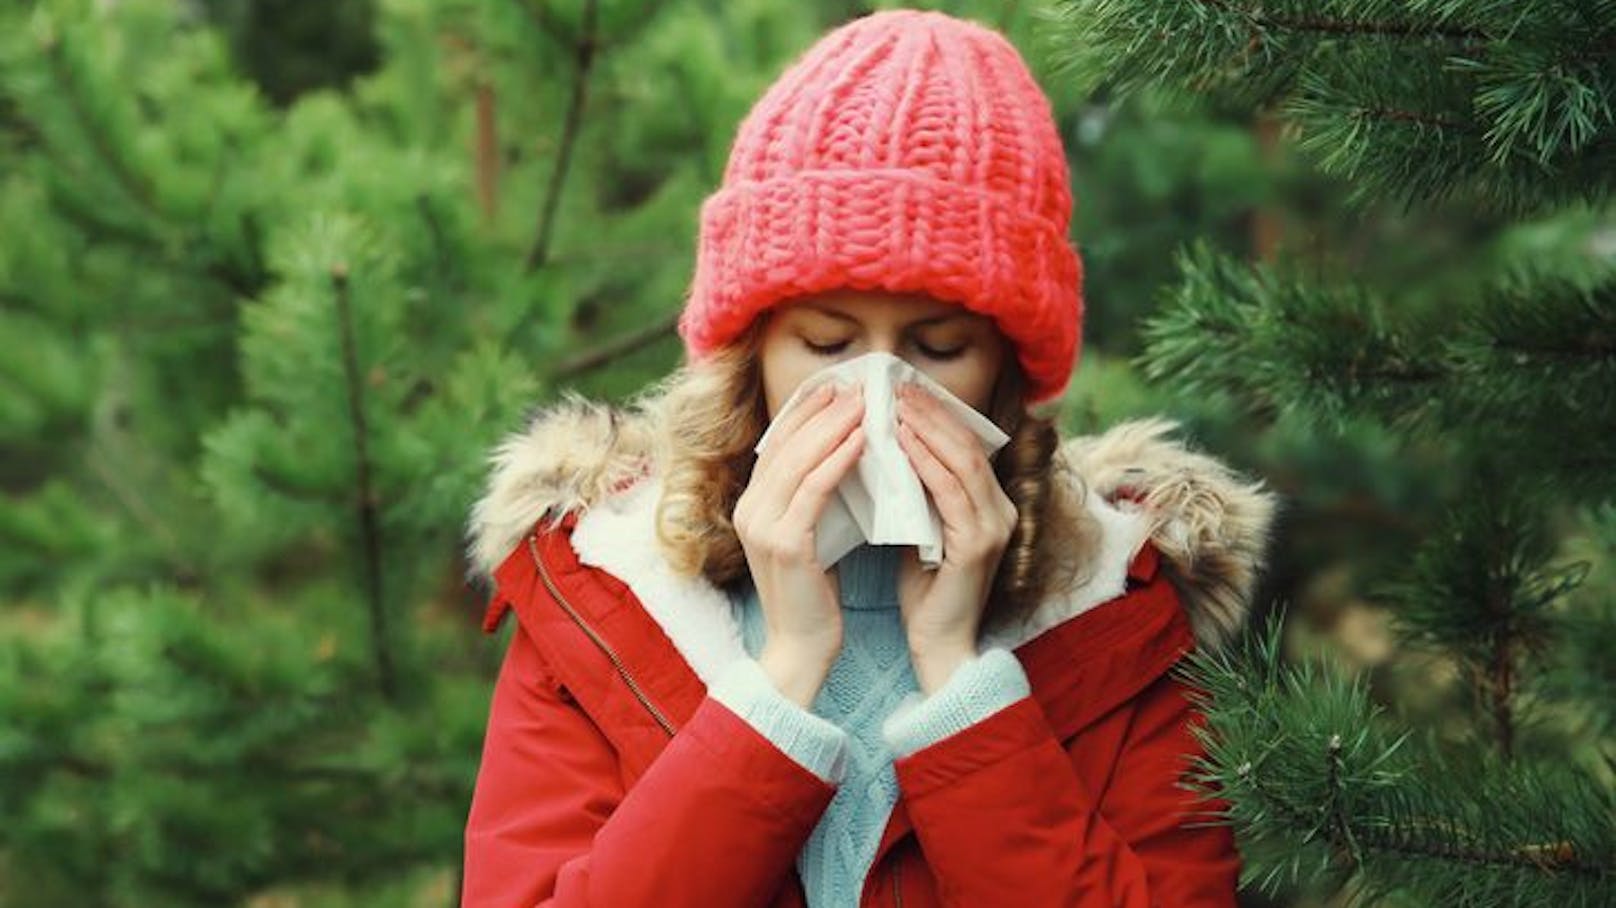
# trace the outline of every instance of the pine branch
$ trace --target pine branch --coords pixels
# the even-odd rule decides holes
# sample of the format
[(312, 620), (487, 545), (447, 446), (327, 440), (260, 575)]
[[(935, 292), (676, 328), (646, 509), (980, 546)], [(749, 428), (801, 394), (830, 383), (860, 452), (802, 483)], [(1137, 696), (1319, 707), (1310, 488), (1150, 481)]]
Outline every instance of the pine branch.
[[(1555, 129), (1541, 134), (1477, 115), (1483, 70), (1463, 66), (1427, 47), (1411, 51), (1378, 47), (1360, 49), (1349, 56), (1318, 59), (1296, 77), (1279, 106), (1300, 149), (1315, 159), (1322, 170), (1353, 184), (1352, 198), (1362, 203), (1382, 194), (1409, 203), (1419, 200), (1434, 202), (1452, 198), (1470, 199), (1499, 212), (1521, 212), (1555, 204), (1608, 197), (1616, 182), (1607, 168), (1616, 164), (1616, 128)], [(1559, 111), (1563, 103), (1539, 94), (1530, 102)], [(1565, 112), (1565, 116), (1589, 120), (1601, 119), (1599, 114)], [(1388, 71), (1400, 74), (1394, 81), (1385, 78)]]
[(1206, 243), (1196, 243), (1180, 253), (1181, 283), (1164, 291), (1166, 305), (1145, 323), (1142, 333), (1147, 345), (1136, 361), (1147, 377), (1173, 385), (1192, 395), (1230, 395), (1249, 409), (1286, 414), (1337, 430), (1356, 414), (1421, 412), (1446, 375), (1436, 351), (1421, 348), (1418, 336), (1387, 327), (1383, 302), (1357, 287), (1317, 288), (1276, 270), (1250, 267), (1214, 252)]
[(547, 259), (560, 198), (575, 146), (581, 134), (583, 112), (587, 101), (589, 83), (598, 47), (598, 0), (585, 0), (581, 33), (574, 44), (574, 71), (571, 96), (565, 117), (559, 151), (547, 185), (535, 238), (526, 258), (525, 269), (530, 272), (542, 267)]
[(1380, 194), (1409, 202), (1464, 197), (1503, 212), (1522, 212), (1575, 200), (1609, 200), (1616, 186), (1616, 20), (1582, 4), (1530, 3), (1409, 4), (1400, 0), (1195, 0), (1063, 0), (1058, 28), (1072, 51), (1056, 68), (1091, 86), (1109, 85), (1122, 95), (1147, 88), (1212, 97), (1257, 111), (1282, 110), (1302, 146), (1324, 169), (1355, 184), (1359, 202)]
[[(206, 231), (227, 164), (223, 155), (214, 162), (212, 183), (202, 211), (190, 218), (190, 226), (176, 224), (162, 205), (158, 188), (143, 174), (133, 167), (88, 103), (70, 59), (64, 38), (52, 32), (39, 42), (47, 74), (56, 87), (55, 97), (61, 97), (78, 133), (83, 136), (93, 158), (102, 166), (125, 198), (132, 202), (140, 217), (137, 225), (109, 213), (102, 196), (90, 204), (70, 193), (58, 193), (59, 208), (84, 226), (87, 232), (119, 240), (157, 260), (176, 265), (190, 265), (180, 256), (188, 247), (199, 252), (197, 272), (233, 296), (252, 297), (262, 288), (267, 278), (262, 268), (237, 269), (217, 255), (218, 242)], [(50, 156), (52, 166), (68, 173), (74, 186), (86, 185), (94, 178), (59, 154)], [(20, 112), (16, 116), (40, 142), (46, 142), (46, 132)], [(253, 236), (253, 212), (243, 213), (247, 236)]]
[(1616, 802), (1589, 780), (1555, 767), (1526, 766), (1500, 760), (1488, 752), (1445, 752), (1430, 740), (1389, 733), (1362, 680), (1348, 680), (1316, 659), (1290, 665), (1282, 661), (1281, 616), (1276, 612), (1265, 628), (1230, 651), (1195, 651), (1176, 670), (1190, 685), (1208, 721), (1196, 731), (1206, 750), (1196, 765), (1190, 787), (1223, 800), (1222, 820), (1233, 825), (1242, 843), (1243, 878), (1269, 891), (1324, 873), (1325, 888), (1343, 890), (1350, 905), (1369, 904), (1393, 891), (1417, 901), (1446, 904), (1595, 906), (1616, 876)]
[(42, 42), (42, 48), (51, 73), (59, 87), (59, 96), (65, 98), (74, 117), (96, 155), (128, 196), (155, 221), (161, 222), (165, 219), (157, 204), (154, 191), (141, 175), (135, 172), (109, 139), (85, 103), (67, 60), (60, 36), (52, 35)]
[(373, 652), (382, 695), (388, 702), (396, 702), (398, 691), (382, 583), (382, 560), (378, 505), (371, 479), (371, 462), (368, 449), (369, 435), (363, 399), (362, 379), (355, 343), (347, 267), (339, 263), (331, 268), (331, 282), (334, 293), (339, 326), (347, 400), (355, 447), (355, 505), (362, 547), (363, 569), (371, 627)]
[(580, 374), (602, 368), (647, 346), (675, 334), (680, 314), (676, 309), (653, 324), (609, 341), (596, 348), (576, 355), (559, 363), (552, 371), (552, 382), (564, 383), (575, 379)]
[(1242, 19), (1258, 34), (1280, 31), (1350, 36), (1361, 35), (1424, 39), (1435, 38), (1467, 44), (1487, 41), (1491, 37), (1481, 29), (1451, 26), (1414, 19), (1398, 21), (1340, 16), (1292, 15), (1269, 13), (1262, 6), (1244, 7), (1227, 0), (1195, 0), (1201, 4)]
[(1378, 586), (1370, 595), (1392, 607), (1396, 631), (1412, 644), (1451, 655), (1471, 682), (1484, 713), (1490, 718), (1500, 758), (1514, 757), (1518, 719), (1518, 682), (1527, 659), (1547, 651), (1551, 636), (1550, 614), (1587, 578), (1589, 562), (1556, 563), (1556, 539), (1542, 505), (1546, 495), (1534, 482), (1510, 476), (1511, 466), (1491, 456), (1491, 449), (1478, 446), (1471, 462), (1455, 472), (1468, 478), (1442, 524), (1422, 538), (1406, 572)]
[[(1337, 433), (1356, 417), (1452, 440), (1474, 439), (1478, 447), (1509, 454), (1518, 470), (1536, 471), (1559, 482), (1555, 492), (1609, 498), (1613, 493), (1607, 478), (1616, 467), (1616, 275), (1588, 287), (1540, 276), (1516, 276), (1497, 283), (1476, 302), (1455, 301), (1440, 321), (1400, 317), (1396, 303), (1351, 283), (1322, 287), (1296, 277), (1290, 268), (1249, 267), (1200, 243), (1186, 248), (1179, 257), (1180, 282), (1164, 291), (1165, 305), (1144, 324), (1145, 347), (1137, 362), (1146, 375), (1190, 394), (1226, 396), (1255, 413), (1281, 413)], [(1553, 436), (1559, 443), (1545, 447), (1540, 439)]]
[[(1362, 867), (1367, 852), (1378, 852), (1400, 858), (1439, 859), (1462, 865), (1487, 865), (1506, 870), (1529, 869), (1583, 874), (1596, 878), (1611, 873), (1611, 867), (1591, 864), (1579, 857), (1570, 843), (1560, 842), (1523, 845), (1507, 849), (1490, 849), (1468, 839), (1464, 830), (1443, 821), (1408, 816), (1404, 834), (1373, 829), (1354, 830), (1347, 815), (1340, 810), (1336, 801), (1343, 793), (1339, 785), (1341, 738), (1334, 734), (1327, 745), (1323, 762), (1329, 769), (1326, 785), (1333, 795), (1324, 811), (1306, 809), (1277, 791), (1245, 769), (1251, 788), (1296, 828), (1319, 828), (1313, 814), (1324, 812), (1331, 820), (1322, 827), (1322, 838), (1333, 848), (1333, 861), (1354, 870)], [(1411, 837), (1406, 831), (1420, 831), (1428, 836), (1423, 838)]]

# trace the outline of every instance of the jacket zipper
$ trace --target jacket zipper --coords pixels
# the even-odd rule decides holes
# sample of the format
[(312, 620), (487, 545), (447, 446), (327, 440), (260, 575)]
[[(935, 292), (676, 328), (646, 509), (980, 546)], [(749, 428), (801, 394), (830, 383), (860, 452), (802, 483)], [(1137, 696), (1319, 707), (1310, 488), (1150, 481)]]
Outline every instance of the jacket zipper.
[[(568, 615), (608, 658), (631, 691), (648, 712), (671, 738), (677, 731), (665, 716), (648, 698), (629, 672), (621, 659), (596, 631), (585, 622), (556, 586), (536, 548), (536, 537), (531, 535), (527, 539), (528, 548), (545, 586), (552, 597)], [(902, 908), (903, 903), (900, 882), (901, 866), (895, 863), (893, 873), (893, 895), (897, 908)]]
[(676, 729), (666, 717), (649, 699), (628, 671), (622, 660), (596, 631), (585, 622), (570, 603), (565, 598), (551, 578), (547, 568), (536, 547), (536, 536), (529, 535), (526, 541), (531, 555), (538, 569), (541, 579), (551, 595), (569, 616), (608, 658), (631, 691), (662, 729), (672, 738), (676, 733)]

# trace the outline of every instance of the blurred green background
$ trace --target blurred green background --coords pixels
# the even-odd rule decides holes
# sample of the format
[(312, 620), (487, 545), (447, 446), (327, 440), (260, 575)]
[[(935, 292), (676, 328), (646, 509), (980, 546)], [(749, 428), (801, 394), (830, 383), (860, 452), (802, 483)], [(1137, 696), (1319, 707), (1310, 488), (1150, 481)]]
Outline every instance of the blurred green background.
[[(456, 904), (461, 841), (495, 671), (507, 638), (480, 634), (481, 592), (466, 585), (461, 533), (491, 445), (564, 387), (616, 400), (670, 370), (682, 354), (672, 329), (692, 267), (697, 208), (719, 180), (736, 123), (787, 62), (830, 26), (887, 4), (542, 0), (49, 0), (0, 8), (0, 477), (6, 495), (0, 535), (0, 905), (442, 906)], [(1087, 301), (1083, 356), (1063, 420), (1078, 435), (1142, 413), (1177, 417), (1189, 439), (1281, 491), (1287, 505), (1258, 610), (1289, 603), (1288, 648), (1330, 654), (1338, 672), (1363, 675), (1398, 718), (1432, 728), (1465, 723), (1474, 710), (1453, 660), (1407, 646), (1364, 584), (1402, 566), (1450, 491), (1450, 471), (1373, 420), (1347, 419), (1337, 432), (1145, 375), (1146, 325), (1180, 287), (1179, 251), (1196, 242), (1230, 257), (1395, 295), (1408, 312), (1439, 312), (1522, 262), (1594, 273), (1616, 256), (1616, 220), (1600, 205), (1512, 217), (1455, 200), (1417, 207), (1353, 197), (1354, 182), (1299, 156), (1273, 117), (1224, 101), (1129, 91), (1060, 68), (1071, 36), (1052, 27), (1050, 3), (921, 3), (997, 25), (1020, 46), (1053, 100), (1071, 162)], [(1590, 587), (1611, 590), (1609, 546), (1567, 516), (1566, 545), (1599, 566)], [(1320, 904), (1299, 893), (1250, 894), (1247, 904)], [(1605, 764), (1608, 740), (1583, 739), (1591, 766)], [(1555, 725), (1542, 747), (1559, 754), (1570, 733)]]

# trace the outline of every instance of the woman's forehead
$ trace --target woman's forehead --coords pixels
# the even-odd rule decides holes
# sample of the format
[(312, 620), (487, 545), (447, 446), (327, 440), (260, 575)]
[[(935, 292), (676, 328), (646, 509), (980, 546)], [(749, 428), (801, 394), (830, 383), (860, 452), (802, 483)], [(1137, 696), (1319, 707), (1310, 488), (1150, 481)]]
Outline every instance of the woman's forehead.
[(959, 303), (943, 300), (921, 293), (898, 292), (879, 290), (838, 289), (797, 298), (782, 307), (799, 312), (816, 311), (823, 314), (848, 320), (856, 319), (862, 322), (936, 320), (947, 319), (964, 321), (986, 317), (969, 310)]

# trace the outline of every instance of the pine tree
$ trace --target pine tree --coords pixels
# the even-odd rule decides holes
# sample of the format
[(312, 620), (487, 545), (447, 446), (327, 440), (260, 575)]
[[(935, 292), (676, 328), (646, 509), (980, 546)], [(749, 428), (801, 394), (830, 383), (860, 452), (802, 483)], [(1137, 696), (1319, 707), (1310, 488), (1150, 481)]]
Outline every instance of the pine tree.
[[(891, 2), (667, 4), (652, 0), (343, 0), (288, 8), (268, 0), (49, 0), (0, 7), (0, 475), (0, 717), (0, 905), (352, 904), (453, 903), (465, 813), (502, 640), (478, 634), (480, 591), (465, 587), (458, 537), (490, 444), (564, 387), (610, 399), (635, 391), (678, 361), (672, 327), (690, 271), (698, 201), (717, 184), (735, 125), (761, 90), (827, 27)], [(1050, 90), (1073, 163), (1090, 316), (1067, 428), (1078, 432), (1167, 405), (1246, 460), (1285, 459), (1259, 448), (1217, 395), (1178, 396), (1141, 383), (1124, 356), (1140, 348), (1149, 288), (1176, 275), (1168, 252), (1190, 235), (1264, 257), (1280, 212), (1300, 211), (1317, 236), (1338, 240), (1337, 182), (1285, 162), (1235, 98), (1186, 110), (1168, 93), (1093, 94), (1052, 76), (1037, 4), (974, 0), (929, 4), (1006, 29)], [(1539, 695), (1559, 705), (1608, 703), (1609, 620), (1566, 635), (1562, 613), (1546, 608), (1558, 655)], [(1555, 252), (1560, 237), (1595, 237), (1609, 220), (1597, 210), (1522, 225), (1506, 248), (1569, 276), (1587, 257)], [(1375, 241), (1377, 292), (1431, 266), (1398, 235)], [(1350, 475), (1369, 445), (1308, 451), (1310, 478)], [(1199, 285), (1225, 306), (1247, 272), (1210, 257)], [(1467, 253), (1483, 245), (1452, 217), (1421, 231)], [(1372, 311), (1316, 309), (1320, 325)], [(1269, 330), (1251, 348), (1293, 343), (1294, 336)], [(1569, 598), (1611, 588), (1593, 573)], [(1608, 715), (1579, 711), (1594, 730), (1609, 736)], [(1460, 260), (1444, 267), (1448, 287), (1471, 269)]]
[[(1253, 430), (1278, 438), (1304, 434), (1347, 460), (1366, 433), (1390, 440), (1398, 469), (1426, 492), (1395, 516), (1391, 553), (1355, 564), (1355, 585), (1390, 612), (1403, 660), (1425, 659), (1450, 669), (1463, 696), (1458, 713), (1424, 725), (1330, 661), (1287, 658), (1279, 620), (1268, 621), (1240, 648), (1197, 656), (1185, 672), (1204, 691), (1209, 757), (1196, 766), (1195, 786), (1224, 797), (1245, 857), (1245, 881), (1268, 894), (1299, 888), (1349, 904), (1605, 906), (1616, 894), (1616, 659), (1616, 313), (1616, 258), (1610, 246), (1616, 173), (1616, 5), (1605, 0), (1203, 0), (1062, 0), (1051, 26), (1072, 84), (1138, 101), (1164, 98), (1246, 111), (1255, 123), (1279, 121), (1288, 147), (1349, 189), (1355, 205), (1485, 225), (1488, 236), (1402, 283), (1374, 275), (1375, 263), (1293, 241), (1255, 264), (1205, 243), (1188, 244), (1146, 330), (1139, 367), (1172, 392), (1229, 402)], [(1430, 273), (1459, 267), (1469, 274), (1432, 282)]]
[(323, 74), (258, 46), (270, 4), (246, 0), (217, 11), (170, 0), (54, 0), (0, 8), (0, 292), (0, 449), (5, 450), (0, 659), (0, 905), (221, 905), (268, 893), (352, 891), (353, 904), (397, 903), (425, 888), (451, 903), (498, 647), (478, 633), (482, 591), (465, 586), (461, 532), (493, 442), (560, 385), (611, 395), (666, 371), (678, 351), (671, 328), (692, 261), (695, 209), (722, 169), (726, 136), (787, 49), (806, 45), (821, 24), (808, 10), (756, 1), (709, 9), (650, 3), (405, 0), (307, 5), (293, 33), (367, 26), (347, 67)]

